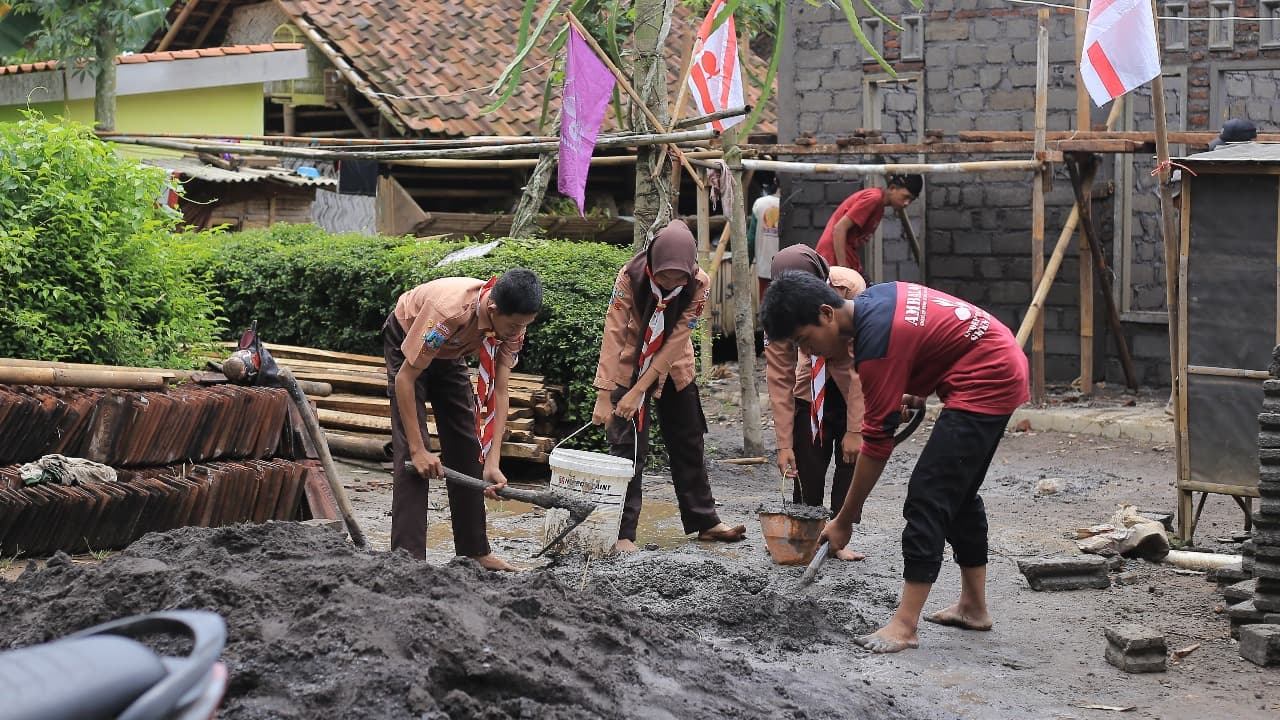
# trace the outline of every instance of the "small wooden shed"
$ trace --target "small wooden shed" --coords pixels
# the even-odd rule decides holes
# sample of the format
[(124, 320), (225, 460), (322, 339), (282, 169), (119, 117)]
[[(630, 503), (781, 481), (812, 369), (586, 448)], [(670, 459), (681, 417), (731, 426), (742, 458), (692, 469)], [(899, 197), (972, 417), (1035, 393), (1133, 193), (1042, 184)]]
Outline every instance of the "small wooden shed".
[[(1252, 498), (1258, 497), (1259, 467), (1258, 439), (1263, 390), (1273, 350), (1280, 340), (1280, 144), (1244, 143), (1229, 145), (1178, 160), (1182, 169), (1177, 325), (1176, 329), (1178, 401), (1175, 414), (1180, 443), (1177, 464), (1179, 535), (1189, 542), (1208, 493), (1229, 495), (1245, 512), (1245, 529), (1251, 526)], [(1195, 493), (1204, 493), (1196, 506)]]

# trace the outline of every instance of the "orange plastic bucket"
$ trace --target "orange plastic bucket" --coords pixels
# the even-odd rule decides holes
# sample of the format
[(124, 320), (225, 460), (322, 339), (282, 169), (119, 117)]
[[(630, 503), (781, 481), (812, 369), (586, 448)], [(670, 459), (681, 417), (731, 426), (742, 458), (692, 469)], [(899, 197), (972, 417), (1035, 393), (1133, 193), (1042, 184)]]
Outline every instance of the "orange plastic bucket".
[(807, 565), (815, 554), (819, 537), (827, 522), (826, 518), (804, 517), (796, 517), (784, 512), (761, 512), (759, 516), (767, 549), (774, 562), (784, 565)]

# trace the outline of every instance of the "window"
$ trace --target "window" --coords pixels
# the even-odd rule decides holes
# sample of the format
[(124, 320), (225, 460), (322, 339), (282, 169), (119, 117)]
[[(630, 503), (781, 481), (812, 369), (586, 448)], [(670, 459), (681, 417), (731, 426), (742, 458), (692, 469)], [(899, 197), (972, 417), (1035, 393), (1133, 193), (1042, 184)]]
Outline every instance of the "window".
[[(901, 18), (902, 29), (900, 37), (901, 60), (923, 60), (924, 28), (924, 15), (906, 15)], [(1271, 0), (1279, 5), (1280, 0)]]
[(1213, 50), (1228, 50), (1233, 49), (1234, 41), (1234, 21), (1225, 19), (1231, 17), (1233, 13), (1233, 0), (1215, 0), (1210, 4), (1209, 29), (1209, 47)]
[[(1166, 17), (1175, 18), (1161, 21), (1163, 27), (1166, 50), (1186, 50), (1188, 46), (1188, 36), (1187, 7), (1185, 3), (1169, 3), (1164, 6), (1162, 14)], [(1271, 0), (1279, 4), (1280, 0)]]
[(1280, 47), (1280, 0), (1263, 0), (1260, 4), (1260, 42), (1263, 47)]
[[(862, 31), (864, 35), (876, 52), (883, 56), (884, 49), (883, 36), (883, 27), (879, 18), (867, 18), (860, 21)], [(863, 46), (863, 62), (868, 63), (875, 62), (875, 57)]]

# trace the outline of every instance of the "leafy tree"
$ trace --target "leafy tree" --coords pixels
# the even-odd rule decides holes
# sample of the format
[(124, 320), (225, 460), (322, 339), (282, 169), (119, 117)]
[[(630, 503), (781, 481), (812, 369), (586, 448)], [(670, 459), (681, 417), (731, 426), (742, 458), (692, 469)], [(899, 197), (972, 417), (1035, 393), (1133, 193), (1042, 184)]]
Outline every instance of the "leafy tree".
[(181, 217), (157, 201), (170, 185), (166, 172), (120, 157), (81, 123), (47, 121), (34, 111), (18, 123), (0, 123), (0, 356), (131, 365), (172, 367), (189, 359), (186, 348), (217, 339), (217, 305), (203, 278), (196, 277), (177, 253), (172, 232)]
[(23, 0), (14, 4), (14, 12), (38, 16), (41, 26), (31, 37), (33, 45), (29, 56), (40, 60), (59, 59), (64, 68), (69, 68), (77, 74), (86, 74), (95, 79), (95, 125), (100, 130), (115, 130), (116, 57), (123, 50), (140, 47), (156, 28), (172, 0)]

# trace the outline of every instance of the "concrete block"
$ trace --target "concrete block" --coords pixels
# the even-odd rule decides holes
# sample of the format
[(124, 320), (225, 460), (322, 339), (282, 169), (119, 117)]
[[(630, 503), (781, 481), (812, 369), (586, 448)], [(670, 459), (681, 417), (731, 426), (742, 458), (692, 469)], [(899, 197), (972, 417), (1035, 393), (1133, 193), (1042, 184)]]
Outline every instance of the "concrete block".
[[(1260, 554), (1255, 557), (1253, 571), (1254, 576), (1260, 578), (1265, 578), (1271, 580), (1280, 580), (1280, 563), (1266, 558)], [(1259, 546), (1259, 554), (1264, 549)]]
[(1038, 591), (1070, 590), (1091, 588), (1104, 589), (1110, 586), (1107, 561), (1100, 556), (1076, 556), (1074, 557), (1042, 558), (1018, 562), (1019, 569), (1026, 578), (1031, 589)]
[(1238, 563), (1230, 565), (1216, 568), (1209, 570), (1206, 574), (1206, 579), (1217, 584), (1221, 587), (1241, 582), (1249, 579), (1253, 577), (1244, 571), (1241, 564)]
[(1242, 627), (1240, 633), (1240, 642), (1239, 653), (1241, 657), (1260, 666), (1266, 667), (1280, 665), (1280, 625), (1268, 624), (1256, 624)]
[(1280, 613), (1270, 613), (1257, 609), (1252, 600), (1248, 600), (1228, 607), (1227, 612), (1231, 626), (1230, 635), (1238, 640), (1240, 628), (1253, 624), (1280, 624)]
[(1252, 600), (1256, 609), (1265, 613), (1280, 613), (1280, 594), (1264, 594), (1258, 593), (1253, 596)]
[(1166, 658), (1167, 648), (1164, 634), (1145, 626), (1134, 624), (1125, 624), (1105, 628), (1107, 643), (1105, 655), (1107, 662), (1126, 672), (1134, 673), (1163, 672), (1166, 668)]
[(1224, 599), (1230, 606), (1253, 599), (1255, 593), (1257, 589), (1257, 579), (1249, 579), (1228, 586), (1222, 589)]

